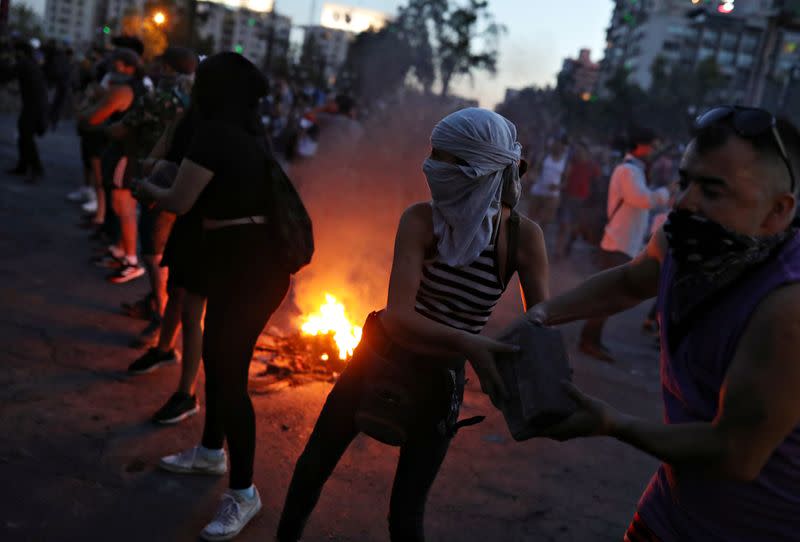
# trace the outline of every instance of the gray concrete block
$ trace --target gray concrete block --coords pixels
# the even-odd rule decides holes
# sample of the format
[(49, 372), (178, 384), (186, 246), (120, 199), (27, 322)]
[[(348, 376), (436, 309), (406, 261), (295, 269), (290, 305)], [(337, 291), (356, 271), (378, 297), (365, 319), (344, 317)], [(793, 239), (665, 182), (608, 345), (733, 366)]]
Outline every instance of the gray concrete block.
[(559, 330), (536, 325), (528, 321), (520, 320), (501, 337), (501, 341), (520, 346), (521, 350), (516, 353), (498, 355), (498, 368), (508, 391), (509, 397), (501, 409), (513, 438), (519, 441), (534, 437), (545, 428), (565, 418), (576, 410), (575, 402), (565, 393), (561, 384), (562, 380), (571, 380), (571, 372), (562, 334)]

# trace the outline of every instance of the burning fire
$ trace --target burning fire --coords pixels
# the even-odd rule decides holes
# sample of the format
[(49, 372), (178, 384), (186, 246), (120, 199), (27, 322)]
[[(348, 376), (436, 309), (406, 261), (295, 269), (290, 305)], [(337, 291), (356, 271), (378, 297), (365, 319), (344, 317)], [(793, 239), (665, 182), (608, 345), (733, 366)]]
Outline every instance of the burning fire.
[(362, 328), (352, 324), (347, 316), (344, 305), (337, 300), (333, 295), (326, 293), (325, 297), (326, 301), (317, 312), (304, 317), (301, 326), (302, 333), (310, 336), (332, 334), (339, 351), (339, 358), (344, 361), (351, 357), (362, 336)]

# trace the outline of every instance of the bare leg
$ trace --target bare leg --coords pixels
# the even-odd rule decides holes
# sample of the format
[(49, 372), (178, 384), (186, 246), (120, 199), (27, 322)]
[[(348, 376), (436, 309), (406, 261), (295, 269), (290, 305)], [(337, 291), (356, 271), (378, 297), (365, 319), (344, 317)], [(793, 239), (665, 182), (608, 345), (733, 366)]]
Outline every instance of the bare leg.
[(102, 169), (100, 157), (92, 157), (91, 162), (93, 176), (92, 180), (96, 195), (97, 207), (93, 221), (96, 224), (101, 224), (105, 221), (107, 201), (106, 200), (106, 193), (102, 181)]
[(169, 293), (168, 299), (164, 309), (163, 318), (157, 349), (162, 352), (167, 352), (174, 347), (177, 331), (181, 324), (181, 318), (183, 303), (187, 292), (182, 288), (173, 288)]
[(126, 257), (133, 258), (137, 255), (137, 242), (138, 226), (136, 212), (137, 203), (129, 190), (123, 189), (115, 189), (113, 192), (113, 208), (119, 218), (121, 231), (121, 245)]
[(160, 265), (162, 259), (162, 255), (143, 255), (143, 262), (146, 268), (158, 312), (163, 318), (168, 298), (166, 287), (168, 275), (168, 269)]
[(182, 313), (183, 344), (181, 376), (179, 386), (179, 391), (194, 396), (196, 379), (202, 355), (203, 330), (202, 325), (206, 299), (202, 296), (187, 291), (184, 298)]

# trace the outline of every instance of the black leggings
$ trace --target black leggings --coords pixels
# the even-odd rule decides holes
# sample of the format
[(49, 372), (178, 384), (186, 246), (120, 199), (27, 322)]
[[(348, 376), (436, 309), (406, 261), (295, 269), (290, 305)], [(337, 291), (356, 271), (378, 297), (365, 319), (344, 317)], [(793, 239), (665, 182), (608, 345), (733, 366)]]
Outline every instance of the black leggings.
[(36, 134), (36, 116), (24, 110), (18, 120), (17, 126), (18, 130), (18, 161), (16, 169), (24, 173), (31, 172), (35, 174), (41, 174), (43, 169), (38, 150), (35, 138)]
[[(357, 354), (342, 374), (330, 393), (304, 450), (297, 462), (286, 500), (278, 529), (278, 540), (282, 542), (297, 541), (300, 537), (305, 524), (318, 500), (324, 484), (349, 445), (358, 433), (354, 420), (361, 396), (365, 368)], [(426, 426), (411, 434), (407, 443), (402, 446), (391, 495), (389, 519), (390, 540), (407, 542), (424, 541), (424, 510), (428, 493), (445, 457), (451, 438), (438, 432), (434, 426)]]
[(256, 341), (271, 315), (279, 306), (288, 288), (289, 274), (276, 266), (267, 245), (269, 236), (264, 227), (256, 225), (244, 225), (205, 233), (203, 246), (208, 262), (208, 291), (203, 340), (203, 358), (206, 380), (206, 413), (202, 443), (207, 448), (220, 449), (227, 437), (230, 459), (230, 488), (235, 489), (247, 489), (252, 483), (255, 448), (255, 418), (248, 390), (249, 366)]

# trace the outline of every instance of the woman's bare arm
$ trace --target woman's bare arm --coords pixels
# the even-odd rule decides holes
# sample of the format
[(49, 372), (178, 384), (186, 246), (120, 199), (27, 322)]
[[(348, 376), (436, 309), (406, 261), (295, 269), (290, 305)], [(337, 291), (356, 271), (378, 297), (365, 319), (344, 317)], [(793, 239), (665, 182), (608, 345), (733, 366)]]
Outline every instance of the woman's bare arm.
[(519, 277), (523, 307), (526, 311), (531, 307), (549, 298), (549, 266), (544, 236), (540, 227), (527, 217), (520, 216), (520, 223), (519, 242), (517, 248), (517, 273)]

